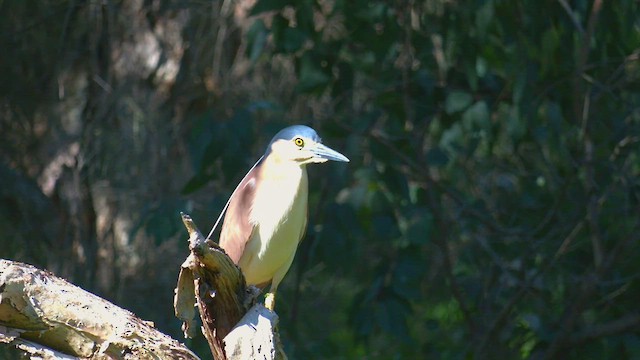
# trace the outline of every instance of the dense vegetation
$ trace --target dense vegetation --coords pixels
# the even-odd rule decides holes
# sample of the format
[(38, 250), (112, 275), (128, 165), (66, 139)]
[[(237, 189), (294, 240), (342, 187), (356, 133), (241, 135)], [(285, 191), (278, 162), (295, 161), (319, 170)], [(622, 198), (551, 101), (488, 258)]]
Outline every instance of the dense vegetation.
[[(640, 358), (640, 3), (634, 0), (462, 1), (268, 0), (212, 1), (113, 1), (25, 0), (0, 2), (0, 197), (0, 256), (44, 267), (156, 323), (160, 329), (180, 339), (179, 323), (172, 315), (172, 290), (187, 247), (178, 212), (189, 212), (203, 231), (208, 231), (235, 185), (263, 151), (271, 136), (286, 124), (305, 123), (316, 128), (326, 143), (347, 155), (352, 163), (310, 166), (310, 226), (278, 299), (282, 335), (290, 358), (434, 358), (453, 359), (556, 358), (571, 359)], [(195, 350), (208, 357), (203, 338), (187, 343)]]

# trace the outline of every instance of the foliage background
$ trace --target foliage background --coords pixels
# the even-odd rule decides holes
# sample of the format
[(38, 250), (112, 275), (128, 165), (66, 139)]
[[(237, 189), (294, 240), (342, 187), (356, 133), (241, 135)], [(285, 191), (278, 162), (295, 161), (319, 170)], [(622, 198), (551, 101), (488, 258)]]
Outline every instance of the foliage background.
[[(29, 0), (0, 2), (0, 211), (1, 257), (28, 262), (47, 269), (140, 315), (177, 339), (181, 336), (171, 305), (179, 264), (187, 256), (186, 234), (179, 221), (179, 211), (190, 212), (204, 232), (210, 228), (231, 191), (277, 130), (293, 122), (314, 126), (328, 144), (352, 158), (350, 165), (328, 164), (311, 167), (310, 227), (278, 299), (282, 336), (291, 359), (486, 358), (640, 358), (640, 154), (640, 2), (633, 0), (479, 1), (250, 0), (188, 1), (166, 0)], [(209, 352), (202, 337), (186, 343), (206, 358)]]

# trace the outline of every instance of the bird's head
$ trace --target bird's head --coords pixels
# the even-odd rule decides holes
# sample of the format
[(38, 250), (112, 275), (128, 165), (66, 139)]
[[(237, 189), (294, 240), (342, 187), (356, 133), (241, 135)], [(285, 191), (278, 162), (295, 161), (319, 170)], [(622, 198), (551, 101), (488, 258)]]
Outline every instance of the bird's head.
[(340, 153), (322, 144), (321, 139), (313, 129), (307, 126), (301, 125), (295, 125), (286, 128), (277, 133), (271, 141), (266, 150), (265, 157), (273, 156), (282, 161), (293, 161), (300, 165), (311, 163), (322, 163), (330, 160), (344, 162), (349, 162), (349, 159)]

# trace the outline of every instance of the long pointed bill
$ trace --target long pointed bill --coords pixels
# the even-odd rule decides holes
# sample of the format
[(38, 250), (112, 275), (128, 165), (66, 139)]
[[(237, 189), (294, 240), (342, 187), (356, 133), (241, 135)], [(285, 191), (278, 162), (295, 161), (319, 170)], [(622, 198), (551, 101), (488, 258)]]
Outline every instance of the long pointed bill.
[(343, 162), (349, 162), (348, 158), (342, 154), (320, 143), (317, 143), (309, 150), (315, 155), (314, 158), (321, 161), (318, 162), (323, 162), (329, 160)]

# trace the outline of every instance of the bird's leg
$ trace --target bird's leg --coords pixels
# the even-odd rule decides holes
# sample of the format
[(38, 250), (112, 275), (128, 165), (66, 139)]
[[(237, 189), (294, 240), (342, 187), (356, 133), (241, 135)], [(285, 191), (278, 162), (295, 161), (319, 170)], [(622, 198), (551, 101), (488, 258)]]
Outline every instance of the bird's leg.
[(275, 301), (275, 289), (273, 289), (265, 295), (265, 307), (271, 311), (274, 311)]

